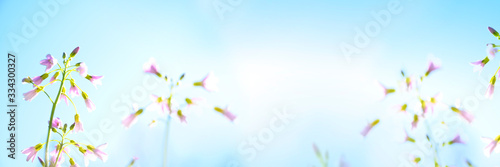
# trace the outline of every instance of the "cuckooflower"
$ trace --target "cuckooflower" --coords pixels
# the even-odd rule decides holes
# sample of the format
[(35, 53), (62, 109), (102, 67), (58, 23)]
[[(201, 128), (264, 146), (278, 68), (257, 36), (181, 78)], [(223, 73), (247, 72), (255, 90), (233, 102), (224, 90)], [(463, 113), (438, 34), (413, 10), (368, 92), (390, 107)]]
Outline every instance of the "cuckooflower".
[(77, 114), (74, 116), (75, 120), (73, 131), (75, 133), (79, 132), (83, 132), (84, 130), (82, 121), (81, 123), (79, 119), (79, 114)]
[(183, 123), (187, 123), (186, 118), (183, 114), (181, 110), (178, 110), (177, 113), (179, 118), (182, 124)]
[(154, 95), (151, 95), (150, 99), (154, 102), (148, 106), (147, 109), (148, 110), (160, 110), (163, 115), (166, 111), (167, 111), (171, 112), (168, 106), (168, 101), (166, 100), (162, 97)]
[(79, 150), (80, 148), (80, 152), (82, 152), (84, 157), (84, 163), (86, 167), (90, 166), (89, 165), (89, 161), (95, 161), (97, 158), (95, 154), (90, 150), (84, 150), (84, 149), (80, 147)]
[(373, 127), (377, 125), (380, 121), (379, 119), (376, 120), (370, 123), (365, 127), (361, 133), (365, 138), (366, 136), (369, 132), (370, 132)]
[(482, 141), (488, 144), (484, 149), (484, 153), (486, 157), (490, 157), (491, 154), (494, 150), (496, 154), (500, 152), (500, 148), (499, 150), (498, 147), (497, 147), (500, 140), (500, 135), (493, 139), (492, 139), (484, 137), (483, 136)]
[(236, 116), (231, 113), (229, 109), (229, 106), (228, 106), (224, 109), (222, 109), (218, 107), (214, 107), (214, 109), (218, 112), (222, 113), (225, 116), (231, 121), (233, 122), (236, 117)]
[(405, 130), (405, 143), (407, 141), (415, 143), (415, 139), (414, 139), (410, 137), (409, 136), (407, 132)]
[(416, 128), (418, 124), (419, 118), (417, 114), (414, 114), (414, 118), (412, 124), (411, 122), (412, 128), (412, 129)]
[(88, 75), (84, 78), (88, 79), (97, 89), (97, 85), (102, 85), (101, 78), (102, 80), (103, 76), (96, 76), (92, 75)]
[(123, 118), (122, 123), (126, 128), (130, 128), (129, 127), (137, 122), (137, 115), (138, 117), (141, 113), (142, 115), (143, 109), (139, 109), (137, 105), (138, 104), (133, 104), (133, 108), (135, 112), (131, 114), (124, 119)]
[(488, 56), (490, 60), (494, 58), (496, 53), (498, 52), (498, 48), (495, 48), (493, 44), (487, 44), (487, 48), (486, 50), (487, 56)]
[(386, 97), (387, 95), (395, 92), (395, 89), (387, 88), (379, 82), (377, 82), (378, 85), (380, 89), (379, 89), (382, 93), (380, 100), (381, 99), (382, 99)]
[(51, 84), (56, 80), (60, 73), (59, 71), (57, 72), (56, 72), (50, 80), (49, 83)]
[(188, 109), (189, 108), (193, 106), (199, 105), (200, 104), (204, 101), (206, 100), (202, 98), (198, 98), (196, 97), (194, 98), (186, 98), (185, 100), (187, 104)]
[(456, 135), (456, 136), (453, 140), (448, 142), (449, 145), (456, 143), (460, 144), (464, 144), (464, 143), (461, 139), (460, 135)]
[(90, 99), (86, 93), (82, 91), (82, 96), (86, 104), (86, 106), (89, 112), (93, 112), (91, 111), (95, 110), (95, 106), (94, 104)]
[(196, 82), (195, 81), (194, 86), (201, 86), (206, 89), (206, 90), (210, 92), (217, 91), (218, 89), (217, 85), (218, 81), (218, 80), (214, 75), (212, 72), (208, 72), (210, 73), (200, 82)]
[(41, 59), (40, 64), (46, 66), (46, 68), (45, 72), (49, 71), (56, 63), (57, 65), (57, 59), (56, 59), (49, 54), (45, 57), (47, 58), (42, 60)]
[(74, 57), (79, 51), (79, 49), (81, 48), (77, 47), (70, 53), (70, 57)]
[(92, 151), (95, 155), (96, 156), (104, 162), (106, 162), (108, 158), (108, 155), (101, 150), (105, 149), (107, 147), (107, 143), (103, 144), (97, 147), (93, 147), (92, 145), (87, 145), (87, 148)]
[(63, 149), (61, 154), (57, 160), (56, 161), (57, 155), (58, 155), (60, 151), (59, 144), (55, 146), (57, 148), (50, 153), (51, 157), (50, 162), (50, 167), (60, 167), (61, 165), (65, 160), (65, 159), (62, 153), (64, 153), (69, 154), (69, 150), (68, 147), (66, 147)]
[(434, 61), (429, 61), (428, 69), (427, 70), (425, 74), (425, 76), (427, 76), (432, 72), (440, 68), (440, 65), (438, 64)]
[(455, 107), (451, 107), (451, 110), (457, 113), (468, 122), (471, 123), (473, 121), (474, 117), (473, 115), (469, 113), (464, 110), (459, 109), (460, 107), (460, 102), (457, 102)]
[(29, 76), (27, 77), (22, 79), (22, 84), (31, 83), (33, 83), (33, 81)]
[(79, 167), (79, 165), (78, 164), (74, 162), (73, 158), (70, 158), (70, 164), (71, 166), (69, 167)]
[(60, 95), (58, 103), (59, 102), (62, 100), (64, 100), (67, 105), (69, 105), (68, 100), (68, 98), (66, 94), (65, 93), (65, 86), (64, 88), (63, 86), (62, 91)]
[(32, 81), (35, 85), (32, 86), (36, 87), (34, 86), (36, 85), (40, 85), (43, 81), (44, 80), (47, 78), (48, 78), (49, 75), (46, 73), (43, 74), (39, 76), (34, 77), (32, 80)]
[(75, 83), (74, 84), (74, 80), (70, 80), (71, 87), (70, 88), (69, 93), (71, 96), (72, 97), (80, 95), (79, 90)]
[(33, 162), (37, 153), (43, 146), (43, 144), (37, 144), (36, 146), (30, 147), (21, 151), (23, 155), (24, 154), (29, 156), (27, 158), (26, 161), (32, 160), (31, 161)]
[(23, 92), (24, 100), (29, 101), (30, 101), (37, 96), (39, 92), (43, 90), (43, 87), (38, 87), (28, 92), (24, 93)]
[(158, 77), (162, 77), (161, 73), (157, 72), (159, 71), (159, 67), (156, 64), (156, 62), (154, 58), (150, 58), (149, 62), (145, 63), (143, 67), (144, 71), (144, 72), (154, 74), (158, 76)]
[(75, 71), (79, 72), (79, 73), (82, 77), (86, 77), (87, 75), (88, 68), (87, 67), (85, 63), (84, 62), (80, 62), (80, 63), (75, 64), (79, 67), (75, 69), (77, 70)]
[(61, 119), (57, 117), (53, 119), (52, 122), (52, 127), (55, 128), (62, 128), (63, 124), (64, 123), (60, 120)]
[(482, 71), (482, 70), (487, 63), (488, 63), (490, 59), (487, 57), (486, 56), (483, 60), (479, 60), (474, 62), (469, 63), (474, 66), (473, 70), (474, 72), (478, 71)]
[(494, 91), (494, 87), (496, 80), (496, 76), (493, 76), (490, 81), (490, 83), (487, 89), (485, 97), (489, 99), (491, 99), (493, 95)]

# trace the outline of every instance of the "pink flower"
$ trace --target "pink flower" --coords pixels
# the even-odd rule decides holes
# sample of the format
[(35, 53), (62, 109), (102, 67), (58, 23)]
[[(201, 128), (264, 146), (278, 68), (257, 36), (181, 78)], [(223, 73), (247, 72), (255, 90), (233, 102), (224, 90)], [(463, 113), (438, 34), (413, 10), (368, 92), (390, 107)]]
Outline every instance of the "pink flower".
[(93, 146), (89, 145), (88, 144), (87, 148), (92, 151), (95, 156), (96, 156), (104, 162), (106, 162), (108, 158), (108, 155), (101, 150), (105, 149), (107, 147), (107, 143), (103, 144), (95, 148)]
[(495, 82), (496, 82), (496, 76), (493, 76), (490, 81), (490, 83), (487, 89), (485, 97), (489, 99), (491, 99), (493, 95)]
[(440, 65), (438, 64), (434, 61), (429, 61), (428, 69), (425, 74), (425, 76), (427, 76), (432, 72), (440, 68)]
[(43, 87), (38, 87), (28, 92), (24, 93), (23, 92), (24, 100), (29, 101), (30, 101), (37, 96), (39, 92), (43, 90)]
[[(59, 148), (59, 144), (55, 146), (57, 148), (50, 153), (51, 157), (50, 162), (50, 167), (60, 167), (61, 165), (65, 160), (64, 155), (62, 154), (61, 153), (57, 160), (56, 159), (60, 151)], [(69, 150), (68, 147), (65, 147), (63, 151), (64, 154), (65, 153), (69, 154)]]
[(465, 143), (461, 140), (460, 135), (456, 135), (456, 137), (451, 141), (447, 143), (450, 145), (456, 143), (460, 144), (464, 144)]
[(478, 71), (482, 71), (483, 67), (484, 69), (485, 63), (486, 65), (489, 61), (489, 58), (487, 57), (482, 60), (480, 60), (473, 62), (469, 63), (474, 66), (473, 72), (474, 70), (474, 72)]
[(50, 80), (49, 83), (52, 84), (57, 78), (60, 73), (61, 72), (56, 72)]
[(49, 71), (56, 63), (57, 65), (57, 59), (56, 59), (49, 54), (45, 57), (47, 58), (42, 60), (41, 59), (40, 64), (46, 66), (46, 68), (45, 72)]
[(57, 117), (53, 119), (52, 122), (52, 127), (55, 128), (62, 128), (63, 124), (62, 126), (63, 122)]
[(97, 89), (97, 85), (102, 85), (101, 78), (102, 80), (103, 76), (94, 76), (88, 75), (84, 78), (88, 79)]
[(412, 124), (411, 122), (412, 128), (412, 129), (416, 128), (418, 124), (419, 118), (417, 114), (415, 114), (414, 117)]
[(216, 91), (218, 90), (217, 83), (218, 83), (218, 79), (216, 78), (212, 72), (211, 72), (200, 82), (196, 82), (195, 81), (194, 86), (200, 86), (204, 87), (207, 91), (211, 92)]
[(79, 74), (83, 77), (86, 77), (87, 75), (88, 68), (87, 67), (85, 63), (83, 62), (77, 64), (78, 66), (78, 68), (76, 68), (76, 71), (80, 73)]
[(361, 133), (363, 137), (367, 137), (365, 136), (370, 132), (372, 128), (378, 124), (380, 120), (378, 119), (370, 123), (365, 127)]
[(440, 93), (436, 94), (433, 98), (432, 96), (429, 100), (429, 103), (422, 104), (427, 106), (425, 108), (424, 112), (428, 112), (426, 111), (425, 110), (431, 110), (431, 112), (434, 112), (434, 108), (439, 105), (441, 100), (442, 100), (442, 93)]
[(64, 100), (67, 105), (69, 105), (68, 100), (68, 98), (65, 93), (61, 93), (59, 99), (59, 101), (58, 102), (62, 100)]
[(489, 138), (484, 137), (483, 136), (482, 141), (489, 144), (484, 148), (484, 153), (486, 157), (490, 157), (491, 154), (494, 150), (496, 154), (500, 152), (500, 149), (497, 148), (500, 138), (500, 135), (498, 136), (493, 140)]
[(32, 79), (32, 83), (33, 82), (35, 85), (32, 86), (36, 87), (34, 86), (36, 85), (40, 85), (43, 81), (44, 80), (48, 77), (48, 74), (46, 73), (42, 74), (41, 76), (37, 76)]
[(69, 92), (69, 93), (71, 96), (72, 97), (80, 95), (79, 90), (76, 86), (76, 85), (72, 79), (71, 82), (70, 80), (71, 86)]
[(177, 112), (179, 118), (182, 124), (183, 123), (187, 123), (186, 118), (182, 113), (181, 109), (180, 111), (179, 109)]
[(29, 76), (27, 77), (22, 79), (22, 84), (31, 83), (33, 83), (33, 81)]
[(155, 95), (151, 95), (150, 99), (154, 102), (148, 106), (147, 109), (148, 110), (160, 110), (162, 113), (163, 115), (168, 110), (170, 114), (170, 110), (168, 106), (168, 101), (161, 97)]
[(90, 166), (89, 165), (89, 161), (95, 161), (97, 158), (91, 150), (85, 150), (84, 155), (84, 163), (86, 167)]
[(80, 123), (79, 116), (77, 113), (74, 118), (75, 118), (75, 121), (73, 131), (75, 133), (79, 132), (83, 132), (84, 131), (83, 124), (81, 121)]
[(138, 115), (142, 114), (143, 110), (144, 109), (139, 109), (137, 105), (138, 104), (133, 104), (133, 109), (135, 112), (131, 114), (124, 119), (123, 118), (122, 123), (126, 128), (130, 128), (129, 127), (137, 122), (137, 119), (136, 119)]
[(499, 50), (492, 45), (494, 44), (487, 44), (487, 47), (486, 52), (488, 56), (489, 59), (493, 59), (495, 56), (495, 55), (498, 51)]
[(456, 107), (451, 107), (452, 111), (453, 111), (457, 113), (468, 122), (470, 123), (474, 120), (474, 116), (473, 115), (469, 113), (464, 110), (460, 110), (459, 107), (458, 103)]
[(405, 141), (407, 141), (415, 143), (415, 139), (414, 139), (410, 137), (409, 136), (407, 132), (405, 130)]
[(391, 89), (387, 88), (379, 82), (377, 82), (377, 84), (379, 88), (379, 92), (381, 92), (381, 94), (382, 95), (376, 96), (381, 98), (379, 99), (384, 99), (387, 95), (395, 92), (395, 89)]
[(198, 105), (205, 101), (205, 99), (204, 98), (200, 98), (194, 97), (196, 98), (187, 98), (185, 99), (187, 104), (187, 107), (190, 108), (190, 107)]
[(27, 158), (26, 161), (32, 160), (31, 161), (33, 162), (37, 153), (43, 146), (42, 144), (37, 144), (36, 146), (32, 147), (30, 147), (21, 151), (23, 155), (24, 154), (29, 156)]
[(73, 158), (70, 158), (70, 164), (71, 166), (69, 167), (79, 167), (79, 165), (78, 164), (74, 162)]
[(218, 107), (213, 108), (216, 110), (216, 111), (221, 113), (231, 121), (233, 122), (236, 117), (236, 116), (231, 113), (229, 109), (229, 106), (228, 106), (224, 109), (222, 109)]
[(154, 58), (150, 58), (149, 62), (145, 63), (143, 67), (144, 71), (144, 72), (157, 75), (158, 77), (162, 77), (162, 76), (159, 72), (159, 68), (156, 64), (156, 62)]
[(88, 95), (84, 92), (82, 92), (82, 97), (83, 97), (87, 108), (89, 112), (93, 112), (91, 111), (95, 110), (95, 106), (94, 104), (90, 99), (89, 97), (88, 99)]

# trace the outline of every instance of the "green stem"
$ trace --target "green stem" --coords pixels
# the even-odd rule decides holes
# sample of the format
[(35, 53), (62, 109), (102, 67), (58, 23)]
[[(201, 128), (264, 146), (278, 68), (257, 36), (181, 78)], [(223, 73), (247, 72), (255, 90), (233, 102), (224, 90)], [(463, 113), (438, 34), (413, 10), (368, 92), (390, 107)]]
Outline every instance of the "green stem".
[(63, 78), (62, 78), (60, 86), (56, 97), (54, 102), (53, 102), (50, 119), (49, 122), (49, 127), (48, 129), (46, 142), (45, 149), (45, 167), (48, 167), (49, 157), (48, 158), (49, 148), (48, 150), (49, 145), (50, 135), (51, 135), (52, 123), (55, 111), (57, 104), (58, 101), (63, 87), (64, 86), (64, 82), (66, 77), (66, 64), (63, 73)]

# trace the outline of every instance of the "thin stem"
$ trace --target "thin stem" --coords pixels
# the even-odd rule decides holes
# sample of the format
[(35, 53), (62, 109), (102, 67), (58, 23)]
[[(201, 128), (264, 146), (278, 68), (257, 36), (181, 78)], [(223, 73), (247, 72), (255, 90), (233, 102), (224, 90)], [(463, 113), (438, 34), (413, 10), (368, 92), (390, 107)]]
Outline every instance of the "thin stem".
[(167, 116), (166, 125), (166, 133), (165, 137), (164, 150), (163, 155), (164, 153), (163, 163), (163, 167), (166, 167), (167, 165), (167, 155), (168, 149), (167, 151), (168, 145), (168, 139), (170, 130), (168, 129), (170, 129), (170, 125), (171, 119), (170, 115)]
[(49, 94), (44, 90), (42, 90), (47, 96), (52, 103), (54, 103), (54, 102), (51, 98)]
[(65, 94), (66, 98), (70, 100), (70, 101), (74, 107), (76, 114), (78, 114), (76, 106), (70, 97)]
[[(66, 77), (66, 68), (67, 64), (65, 64), (65, 69), (64, 67), (61, 83), (58, 91), (57, 96), (54, 102), (53, 103), (50, 118), (49, 122), (49, 126), (47, 134), (47, 137), (46, 142), (47, 140), (45, 147), (45, 167), (48, 167), (49, 157), (48, 158), (49, 151), (48, 151), (50, 136), (51, 135), (52, 123), (55, 111), (57, 104), (58, 101), (63, 87), (64, 86), (64, 82)], [(59, 63), (58, 65), (60, 66)]]

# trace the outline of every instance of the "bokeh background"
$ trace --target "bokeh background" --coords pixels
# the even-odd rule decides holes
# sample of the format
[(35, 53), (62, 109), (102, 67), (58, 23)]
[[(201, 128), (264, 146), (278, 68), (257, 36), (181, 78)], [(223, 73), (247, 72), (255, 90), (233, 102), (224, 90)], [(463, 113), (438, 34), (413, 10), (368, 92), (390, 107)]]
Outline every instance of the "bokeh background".
[[(97, 107), (96, 111), (88, 113), (81, 98), (75, 98), (86, 132), (73, 135), (73, 138), (96, 145), (108, 142), (109, 162), (93, 161), (90, 166), (126, 166), (134, 156), (139, 157), (136, 166), (161, 166), (165, 129), (162, 121), (156, 128), (148, 128), (148, 123), (157, 116), (157, 112), (146, 112), (131, 129), (124, 129), (120, 120), (131, 112), (131, 102), (143, 106), (149, 104), (149, 93), (167, 94), (166, 85), (155, 85), (141, 69), (151, 56), (156, 58), (161, 71), (174, 78), (186, 72), (186, 85), (199, 80), (211, 71), (220, 79), (219, 92), (209, 93), (200, 88), (183, 90), (179, 95), (198, 96), (208, 98), (207, 105), (187, 112), (188, 124), (182, 124), (174, 117), (169, 138), (168, 166), (320, 166), (311, 147), (313, 143), (329, 153), (331, 166), (336, 166), (341, 158), (351, 166), (405, 166), (411, 153), (418, 152), (422, 147), (402, 142), (401, 134), (407, 127), (392, 107), (400, 103), (399, 98), (378, 99), (374, 81), (378, 80), (388, 86), (397, 86), (401, 68), (412, 74), (423, 74), (430, 56), (441, 59), (442, 69), (432, 74), (421, 93), (427, 97), (442, 91), (446, 103), (453, 104), (457, 98), (469, 103), (465, 106), (477, 117), (472, 124), (458, 123), (453, 131), (462, 134), (467, 145), (453, 145), (443, 150), (440, 158), (448, 165), (464, 167), (466, 158), (478, 166), (492, 166), (500, 163), (498, 153), (487, 159), (481, 150), (486, 146), (480, 140), (481, 136), (493, 138), (500, 133), (498, 95), (489, 101), (483, 98), (487, 82), (499, 63), (493, 59), (480, 75), (472, 72), (469, 62), (485, 58), (485, 44), (497, 41), (487, 30), (488, 26), (499, 27), (497, 8), (500, 2), (487, 1), (463, 2), (447, 1), (399, 0), (400, 13), (391, 15), (390, 21), (371, 37), (365, 46), (359, 47), (360, 53), (346, 56), (340, 48), (341, 43), (353, 44), (359, 27), (363, 32), (366, 26), (377, 21), (372, 13), (387, 10), (392, 1), (344, 0), (287, 1), (239, 0), (149, 1), (59, 1), (41, 0), (28, 2), (1, 0), (0, 5), (0, 52), (6, 56), (8, 52), (14, 52), (17, 56), (18, 78), (43, 74), (44, 67), (38, 64), (49, 53), (60, 60), (61, 52), (69, 52), (78, 45), (81, 49), (74, 61), (85, 61), (91, 74), (104, 75), (103, 84), (96, 89), (84, 79), (74, 75), (78, 83), (89, 95)], [(39, 166), (38, 162), (26, 162), (20, 150), (45, 141), (47, 121), (50, 113), (49, 100), (41, 94), (31, 102), (22, 101), (22, 94), (33, 87), (18, 83), (17, 148), (16, 160), (8, 159), (4, 148), (0, 153), (0, 166)], [(258, 136), (269, 131), (271, 122), (279, 117), (275, 113), (284, 111), (293, 115), (278, 131), (272, 130), (272, 136), (264, 137), (267, 141), (260, 141)], [(230, 106), (238, 118), (233, 124), (219, 114), (210, 109), (209, 105)], [(72, 122), (74, 114), (71, 107), (60, 105), (55, 114), (65, 122)], [(4, 113), (0, 115), (2, 148), (6, 147), (8, 115)], [(365, 139), (359, 133), (368, 122), (378, 118), (382, 121)], [(253, 147), (244, 144), (254, 139), (261, 144), (253, 157), (241, 150), (241, 146), (248, 151)], [(23, 27), (33, 21), (33, 15), (43, 22), (35, 26), (36, 32), (23, 33)], [(53, 13), (47, 13), (42, 4), (54, 1), (58, 7)], [(21, 44), (15, 44), (9, 40), (13, 34), (26, 38)], [(76, 149), (71, 150), (78, 164), (83, 165), (83, 160)], [(6, 57), (1, 62), (4, 71), (1, 80), (6, 81)], [(7, 86), (3, 86), (1, 100), (6, 104)], [(46, 19), (36, 16), (45, 12)], [(56, 86), (47, 89), (54, 92)], [(222, 16), (216, 12), (223, 10)]]

